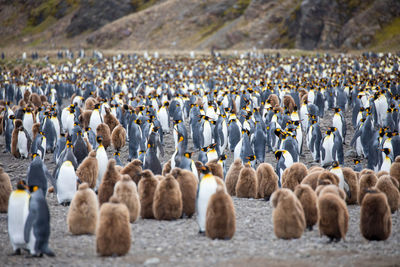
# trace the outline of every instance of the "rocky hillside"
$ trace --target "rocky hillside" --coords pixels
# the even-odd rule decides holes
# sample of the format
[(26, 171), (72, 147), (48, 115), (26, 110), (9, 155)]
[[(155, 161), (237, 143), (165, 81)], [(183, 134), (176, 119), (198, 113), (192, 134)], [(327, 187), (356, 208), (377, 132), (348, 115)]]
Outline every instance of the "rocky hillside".
[(198, 49), (203, 50), (212, 48), (223, 49), (281, 48), (346, 50), (369, 49), (398, 51), (400, 47), (400, 1), (396, 0), (95, 0), (0, 0), (0, 46), (5, 47), (18, 45), (42, 48), (79, 47), (117, 49), (170, 49), (174, 50), (189, 49)]

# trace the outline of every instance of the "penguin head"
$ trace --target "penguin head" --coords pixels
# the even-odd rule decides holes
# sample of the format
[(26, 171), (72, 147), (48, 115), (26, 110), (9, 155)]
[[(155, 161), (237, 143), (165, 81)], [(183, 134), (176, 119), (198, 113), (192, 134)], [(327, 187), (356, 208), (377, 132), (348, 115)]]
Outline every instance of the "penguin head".
[(142, 123), (142, 121), (138, 119), (137, 118), (134, 122), (139, 125), (143, 124)]
[(337, 161), (333, 161), (332, 166), (332, 168), (336, 168), (339, 167), (339, 162)]
[(140, 150), (139, 153), (140, 156), (142, 154), (146, 152), (144, 150)]
[(97, 135), (96, 140), (99, 144), (101, 144), (103, 140), (102, 136), (98, 136)]
[(206, 175), (212, 175), (211, 172), (210, 168), (208, 166), (204, 165), (200, 167), (200, 170), (201, 174)]
[(249, 155), (251, 156), (247, 156), (246, 159), (249, 161), (247, 162), (251, 162), (255, 160), (256, 160), (256, 156), (254, 155)]
[[(98, 110), (100, 108), (100, 104), (98, 103), (97, 102), (94, 106), (94, 109)], [(91, 93), (92, 93), (92, 92), (91, 91)]]
[(11, 120), (15, 120), (15, 115), (9, 115), (9, 119)]
[(38, 153), (33, 153), (32, 156), (33, 160), (34, 159), (38, 156)]
[(208, 151), (208, 147), (203, 147), (202, 146), (201, 151), (206, 152)]
[(17, 189), (20, 190), (29, 190), (29, 188), (26, 183), (25, 180), (22, 179), (18, 181), (17, 185)]
[(275, 151), (274, 155), (275, 153), (275, 157), (279, 162), (279, 160), (282, 156), (283, 155), (283, 151), (282, 150), (279, 150)]
[(215, 143), (214, 143), (208, 146), (209, 151), (210, 150), (211, 150), (215, 149), (217, 144)]
[(192, 155), (192, 153), (191, 152), (188, 152), (184, 153), (184, 155), (185, 157), (190, 159)]
[(219, 160), (222, 160), (223, 161), (227, 159), (227, 158), (226, 154), (222, 154), (219, 158)]
[(116, 156), (120, 156), (120, 152), (114, 152), (113, 155)]
[(339, 113), (341, 110), (341, 109), (337, 107), (335, 108), (334, 109), (335, 113)]
[(390, 153), (390, 149), (388, 148), (384, 148), (380, 150), (385, 153), (385, 154), (387, 157)]

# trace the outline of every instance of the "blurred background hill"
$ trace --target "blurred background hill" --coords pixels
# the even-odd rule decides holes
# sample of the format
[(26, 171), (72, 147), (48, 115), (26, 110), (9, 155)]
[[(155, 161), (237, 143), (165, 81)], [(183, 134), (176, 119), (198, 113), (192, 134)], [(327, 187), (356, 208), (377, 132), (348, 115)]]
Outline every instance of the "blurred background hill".
[(219, 49), (265, 49), (269, 48), (280, 49), (327, 50), (344, 51), (355, 50), (400, 51), (400, 0), (394, 0), (0, 0), (0, 47), (24, 47), (50, 49), (67, 48), (95, 48), (125, 50), (169, 49), (173, 50), (188, 49), (198, 50)]

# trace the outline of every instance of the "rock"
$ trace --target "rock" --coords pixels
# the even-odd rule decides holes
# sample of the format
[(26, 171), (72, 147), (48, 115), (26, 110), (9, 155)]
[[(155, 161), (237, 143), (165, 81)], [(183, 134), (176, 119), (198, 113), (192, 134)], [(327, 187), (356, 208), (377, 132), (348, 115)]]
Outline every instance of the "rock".
[(153, 265), (158, 264), (160, 263), (160, 259), (158, 258), (153, 257), (155, 258), (150, 258), (145, 261), (144, 264), (145, 265)]

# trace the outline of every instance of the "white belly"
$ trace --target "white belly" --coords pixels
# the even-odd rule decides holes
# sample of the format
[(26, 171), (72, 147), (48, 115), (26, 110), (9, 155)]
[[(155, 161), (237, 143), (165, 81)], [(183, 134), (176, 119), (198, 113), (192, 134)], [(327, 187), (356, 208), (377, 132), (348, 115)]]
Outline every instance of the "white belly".
[(98, 161), (99, 170), (98, 175), (96, 186), (96, 190), (99, 187), (103, 176), (107, 168), (108, 160), (107, 154), (106, 153), (104, 147), (99, 147), (97, 151), (96, 157)]
[(24, 131), (19, 131), (18, 134), (18, 148), (20, 155), (24, 158), (28, 158), (28, 146), (27, 142), (28, 142)]
[(203, 146), (209, 146), (212, 142), (212, 136), (210, 123), (207, 121), (205, 121), (204, 124), (203, 134), (204, 140)]
[(160, 122), (162, 129), (164, 132), (169, 133), (168, 116), (166, 109), (163, 107), (162, 106), (158, 113), (158, 118)]
[(216, 178), (207, 178), (207, 180), (202, 180), (200, 183), (200, 188), (198, 194), (197, 203), (197, 220), (199, 227), (201, 231), (205, 231), (206, 217), (207, 208), (210, 197), (216, 192), (217, 187), (217, 183), (215, 179)]
[(344, 184), (345, 182), (343, 173), (341, 169), (342, 168), (335, 168), (331, 169), (331, 172), (338, 176), (339, 178), (339, 188), (344, 189)]
[(17, 191), (11, 193), (8, 206), (8, 232), (13, 249), (15, 250), (19, 248), (25, 248), (26, 244), (24, 238), (24, 232), (25, 224), (29, 211), (29, 194), (25, 192), (21, 193)]
[(239, 139), (241, 140), (239, 141), (234, 149), (234, 160), (238, 159), (239, 157), (240, 159), (240, 154), (242, 145), (243, 139)]
[(34, 125), (32, 114), (28, 113), (30, 114), (25, 114), (23, 121), (23, 126), (27, 131), (29, 134), (31, 138), (33, 138), (33, 134), (32, 129), (33, 123)]
[(323, 166), (324, 165), (333, 161), (332, 153), (333, 143), (333, 136), (330, 136), (326, 137), (323, 143), (323, 147), (325, 150), (325, 157), (323, 160), (321, 156), (321, 158)]
[(342, 131), (343, 127), (342, 123), (341, 116), (337, 114), (336, 113), (333, 117), (333, 127), (336, 127), (338, 130), (341, 137), (343, 138)]
[(76, 192), (77, 182), (77, 177), (74, 170), (74, 168), (71, 164), (71, 166), (63, 166), (60, 168), (59, 175), (57, 179), (57, 197), (58, 201), (60, 204), (64, 202), (71, 202), (71, 201), (74, 196)]
[(89, 127), (93, 130), (96, 135), (97, 133), (97, 127), (100, 123), (101, 125), (101, 118), (98, 110), (94, 110), (91, 115), (89, 123)]
[(391, 164), (392, 164), (390, 158), (386, 157), (385, 158), (382, 164), (380, 169), (381, 171), (385, 171), (390, 172)]

